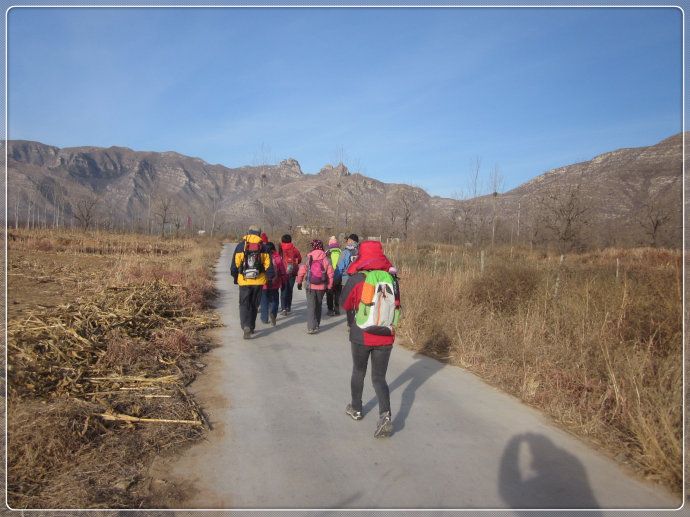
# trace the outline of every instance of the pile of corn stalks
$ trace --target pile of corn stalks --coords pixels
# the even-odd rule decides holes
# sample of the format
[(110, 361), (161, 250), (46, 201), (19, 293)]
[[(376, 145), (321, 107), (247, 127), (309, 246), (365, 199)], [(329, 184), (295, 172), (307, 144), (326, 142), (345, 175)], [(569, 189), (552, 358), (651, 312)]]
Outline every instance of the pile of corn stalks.
[[(171, 356), (171, 351), (153, 349), (155, 368), (144, 371), (125, 371), (104, 360), (114, 333), (134, 342), (149, 342), (161, 332), (185, 328), (197, 331), (219, 325), (217, 317), (211, 313), (195, 311), (180, 304), (181, 288), (158, 280), (150, 283), (106, 288), (90, 299), (33, 312), (25, 319), (11, 321), (8, 326), (8, 367), (10, 396), (24, 398), (75, 398), (99, 403), (105, 409), (96, 415), (104, 420), (127, 422), (154, 422), (207, 425), (201, 412), (184, 388), (194, 377), (181, 370), (179, 354)], [(146, 407), (161, 407), (155, 404), (131, 404), (137, 398), (145, 402), (172, 397), (185, 400), (189, 416), (185, 418), (165, 418), (161, 415), (147, 415)], [(122, 406), (123, 397), (129, 402)], [(124, 406), (129, 413), (121, 411)]]

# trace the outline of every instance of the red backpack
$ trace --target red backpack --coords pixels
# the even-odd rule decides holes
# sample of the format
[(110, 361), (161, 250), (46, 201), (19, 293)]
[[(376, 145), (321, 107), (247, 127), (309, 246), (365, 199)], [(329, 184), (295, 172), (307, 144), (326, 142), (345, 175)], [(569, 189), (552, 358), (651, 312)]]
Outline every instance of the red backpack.
[(283, 252), (283, 256), (285, 263), (287, 275), (291, 276), (295, 273), (297, 265), (295, 258), (295, 247), (291, 247), (286, 250), (282, 250)]

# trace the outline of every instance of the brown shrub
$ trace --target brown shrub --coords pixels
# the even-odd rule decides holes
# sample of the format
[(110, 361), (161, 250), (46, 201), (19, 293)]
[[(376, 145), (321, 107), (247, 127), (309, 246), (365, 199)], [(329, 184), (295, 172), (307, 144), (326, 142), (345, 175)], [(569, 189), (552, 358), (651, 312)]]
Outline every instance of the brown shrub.
[[(628, 250), (624, 253), (592, 253), (585, 255), (568, 255), (561, 265), (559, 258), (521, 250), (517, 260), (507, 260), (508, 252), (499, 249), (487, 254), (484, 276), (479, 274), (479, 258), (460, 249), (456, 252), (458, 267), (449, 267), (439, 275), (430, 275), (428, 267), (408, 248), (402, 259), (405, 268), (401, 283), (403, 318), (399, 332), (400, 342), (422, 353), (468, 368), (491, 383), (544, 410), (560, 424), (623, 457), (645, 475), (678, 490), (681, 486), (682, 432), (682, 306), (679, 255), (663, 250)], [(616, 279), (616, 257), (619, 261), (619, 275)]]
[(48, 252), (46, 251), (51, 251), (54, 249), (54, 245), (52, 241), (44, 238), (45, 239), (40, 239), (36, 244), (36, 250)]
[(103, 355), (99, 360), (105, 367), (117, 368), (122, 371), (126, 371), (148, 369), (156, 365), (156, 357), (154, 353), (150, 342), (143, 340), (131, 337), (121, 329), (116, 329), (108, 334), (105, 340), (107, 346)]
[(193, 335), (189, 330), (181, 329), (165, 329), (154, 335), (151, 345), (152, 351), (159, 352), (167, 356), (173, 356), (190, 355), (194, 354), (196, 350), (197, 342)]
[(484, 274), (473, 279), (468, 285), (468, 299), (475, 305), (505, 312), (513, 312), (519, 305), (528, 302), (538, 285), (539, 279), (539, 273), (535, 268), (516, 263), (511, 264), (501, 263), (494, 263), (487, 267)]
[[(58, 399), (47, 403), (35, 401), (15, 401), (8, 406), (8, 503), (14, 508), (136, 508), (147, 502), (149, 496), (146, 478), (142, 474), (142, 467), (153, 457), (168, 449), (199, 439), (204, 434), (200, 427), (163, 424), (131, 424), (103, 421), (92, 415), (105, 409), (98, 404), (72, 399)], [(179, 394), (168, 399), (135, 399), (133, 395), (124, 395), (109, 402), (113, 408), (132, 415), (138, 414), (161, 418), (190, 419), (187, 404)]]
[(71, 461), (87, 443), (96, 443), (105, 429), (96, 425), (89, 425), (89, 415), (99, 409), (98, 405), (78, 400), (58, 400), (48, 404), (44, 402), (12, 399), (8, 405), (8, 496), (10, 505), (15, 508), (26, 507), (26, 500), (36, 495), (51, 478), (55, 471)]

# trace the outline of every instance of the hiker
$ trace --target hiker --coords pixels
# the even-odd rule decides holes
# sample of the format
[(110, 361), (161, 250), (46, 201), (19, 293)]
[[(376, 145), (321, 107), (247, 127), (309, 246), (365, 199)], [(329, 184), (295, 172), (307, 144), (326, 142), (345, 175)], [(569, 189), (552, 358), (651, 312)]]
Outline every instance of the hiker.
[(342, 286), (341, 281), (341, 277), (336, 270), (341, 254), (341, 250), (338, 242), (336, 236), (330, 236), (328, 243), (328, 249), (326, 252), (327, 257), (329, 258), (334, 269), (334, 278), (333, 287), (327, 291), (326, 296), (327, 300), (328, 316), (340, 315), (339, 304), (339, 298)]
[(334, 273), (332, 265), (325, 253), (323, 247), (323, 242), (318, 239), (313, 239), (310, 244), (312, 250), (308, 254), (305, 262), (300, 266), (296, 281), (298, 285), (298, 289), (301, 290), (303, 281), (306, 281), (307, 315), (307, 334), (313, 334), (317, 333), (319, 328), (321, 319), (322, 303), (325, 292), (333, 286)]
[(343, 287), (340, 301), (341, 305), (353, 323), (350, 327), (349, 332), (353, 362), (351, 381), (351, 402), (346, 407), (346, 414), (355, 420), (362, 420), (362, 399), (363, 385), (370, 355), (372, 368), (371, 379), (379, 402), (379, 417), (374, 434), (375, 438), (391, 436), (393, 430), (391, 416), (389, 389), (385, 377), (395, 335), (394, 328), (400, 318), (400, 308), (399, 291), (396, 278), (389, 273), (392, 264), (384, 254), (381, 243), (377, 241), (363, 241), (359, 247), (357, 258), (347, 269), (349, 280)]
[(280, 313), (286, 316), (290, 313), (292, 300), (293, 290), (299, 266), (302, 260), (302, 257), (299, 251), (292, 242), (291, 235), (286, 234), (281, 237), (280, 251), (279, 252), (285, 266), (288, 277), (287, 281), (281, 289), (280, 302)]
[(276, 326), (276, 320), (278, 311), (280, 295), (279, 290), (287, 280), (287, 273), (283, 262), (275, 247), (274, 243), (268, 241), (265, 245), (266, 250), (271, 257), (273, 268), (276, 274), (274, 278), (266, 283), (263, 288), (260, 307), (261, 315), (261, 321), (265, 324), (269, 324), (269, 318), (272, 326)]
[(231, 273), (235, 283), (239, 285), (239, 302), (240, 320), (244, 339), (248, 339), (255, 330), (256, 319), (261, 299), (264, 284), (275, 276), (274, 270), (269, 254), (263, 250), (263, 244), (260, 236), (261, 230), (253, 224), (234, 251), (231, 266)]
[[(357, 257), (359, 241), (357, 234), (351, 233), (346, 240), (346, 246), (343, 250), (336, 268), (336, 276), (341, 280), (341, 286), (345, 286), (349, 277), (347, 270), (349, 266)], [(349, 328), (352, 324), (349, 312), (347, 314), (347, 323)]]

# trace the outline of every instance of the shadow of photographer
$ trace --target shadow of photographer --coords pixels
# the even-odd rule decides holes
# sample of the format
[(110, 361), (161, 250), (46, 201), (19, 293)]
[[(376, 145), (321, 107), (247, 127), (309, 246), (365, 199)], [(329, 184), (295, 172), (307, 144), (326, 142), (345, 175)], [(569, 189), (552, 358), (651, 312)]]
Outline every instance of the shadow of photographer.
[[(524, 433), (511, 438), (504, 451), (501, 462), (499, 477), (499, 493), (510, 508), (523, 509), (557, 508), (570, 509), (594, 509), (590, 513), (573, 512), (569, 515), (600, 517), (602, 513), (598, 511), (599, 505), (592, 492), (584, 466), (575, 456), (557, 446), (546, 436), (534, 433)], [(519, 515), (534, 515), (528, 512), (518, 512)], [(558, 515), (568, 515), (560, 511)]]

